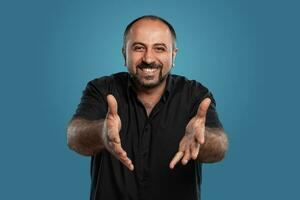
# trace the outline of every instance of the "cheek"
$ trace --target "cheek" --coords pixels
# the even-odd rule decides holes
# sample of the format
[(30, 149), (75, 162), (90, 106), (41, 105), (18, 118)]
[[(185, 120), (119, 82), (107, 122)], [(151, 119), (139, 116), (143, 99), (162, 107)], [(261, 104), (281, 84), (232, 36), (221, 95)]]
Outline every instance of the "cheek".
[(140, 60), (139, 60), (138, 56), (132, 54), (128, 54), (127, 59), (127, 65), (128, 71), (135, 74), (136, 72), (136, 65), (139, 64)]
[(126, 59), (128, 65), (131, 66), (134, 62), (134, 58), (131, 54), (127, 54)]
[(127, 58), (128, 64), (131, 64), (129, 65), (134, 66), (139, 63), (139, 62), (141, 58), (141, 56), (139, 54), (135, 53), (131, 53), (129, 54), (128, 54)]
[(164, 68), (168, 69), (171, 68), (172, 64), (172, 54), (171, 56), (169, 55), (167, 56), (166, 56), (162, 58), (161, 59), (162, 63), (163, 61), (164, 67)]

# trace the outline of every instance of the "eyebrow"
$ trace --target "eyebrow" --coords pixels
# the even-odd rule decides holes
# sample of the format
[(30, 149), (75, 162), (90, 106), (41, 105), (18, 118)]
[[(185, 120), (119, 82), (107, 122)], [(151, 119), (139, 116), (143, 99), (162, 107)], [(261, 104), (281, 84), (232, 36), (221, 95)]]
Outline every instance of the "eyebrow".
[[(135, 42), (131, 45), (132, 47), (136, 45), (140, 45), (147, 46), (145, 43), (139, 42)], [(167, 48), (167, 45), (164, 43), (155, 43), (154, 46), (165, 46), (163, 47)]]
[(146, 46), (144, 43), (140, 42), (135, 42), (131, 45), (132, 47), (136, 45), (141, 45)]
[(155, 43), (154, 46), (165, 46), (163, 47), (167, 48), (166, 44), (164, 43)]

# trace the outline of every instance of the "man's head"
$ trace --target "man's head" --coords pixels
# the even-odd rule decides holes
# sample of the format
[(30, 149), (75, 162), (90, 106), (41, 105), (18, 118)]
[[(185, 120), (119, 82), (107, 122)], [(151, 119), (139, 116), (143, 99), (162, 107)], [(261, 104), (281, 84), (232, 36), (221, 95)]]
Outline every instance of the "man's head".
[(176, 35), (172, 26), (163, 19), (155, 16), (144, 16), (135, 20), (128, 25), (124, 33), (124, 42), (122, 50), (125, 60), (125, 66), (127, 66), (128, 70), (136, 84), (145, 89), (153, 88), (163, 83), (170, 72), (177, 52), (176, 43)]

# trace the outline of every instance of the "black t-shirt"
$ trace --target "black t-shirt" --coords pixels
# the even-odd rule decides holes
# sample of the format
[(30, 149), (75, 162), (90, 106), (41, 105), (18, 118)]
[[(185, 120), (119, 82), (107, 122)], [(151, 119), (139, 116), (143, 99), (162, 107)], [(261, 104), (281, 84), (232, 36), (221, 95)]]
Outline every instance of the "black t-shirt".
[(93, 120), (104, 119), (107, 112), (107, 108), (106, 95), (111, 94), (116, 98), (118, 105), (118, 113), (120, 117), (122, 125), (120, 133), (121, 143), (128, 156), (132, 161), (135, 167), (134, 171), (130, 171), (120, 162), (106, 150), (101, 151), (100, 153), (92, 157), (91, 164), (91, 176), (92, 180), (90, 200), (166, 200), (164, 199), (180, 200), (186, 199), (191, 200), (198, 200), (200, 196), (201, 172), (201, 165), (198, 161), (190, 160), (187, 165), (177, 164), (173, 170), (169, 169), (169, 164), (174, 155), (178, 151), (179, 143), (185, 133), (185, 128), (189, 121), (196, 113), (199, 105), (202, 100), (207, 97), (211, 98), (212, 102), (207, 112), (206, 121), (206, 127), (222, 127), (215, 108), (215, 101), (209, 90), (198, 82), (189, 80), (182, 76), (174, 75), (168, 75), (166, 88), (160, 100), (155, 106), (148, 117), (146, 110), (137, 97), (128, 73), (123, 72), (103, 77), (90, 81), (83, 93), (81, 100), (74, 117), (82, 117), (86, 119)]

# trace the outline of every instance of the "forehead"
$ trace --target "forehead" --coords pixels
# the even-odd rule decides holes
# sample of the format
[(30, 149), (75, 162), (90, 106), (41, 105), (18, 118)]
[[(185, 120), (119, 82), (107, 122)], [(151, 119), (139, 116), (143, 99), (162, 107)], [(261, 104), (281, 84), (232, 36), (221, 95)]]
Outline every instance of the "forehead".
[(133, 42), (154, 43), (162, 43), (171, 44), (172, 42), (172, 35), (167, 25), (162, 22), (158, 20), (154, 20), (145, 19), (137, 21), (133, 24), (128, 33), (127, 38), (128, 43)]

